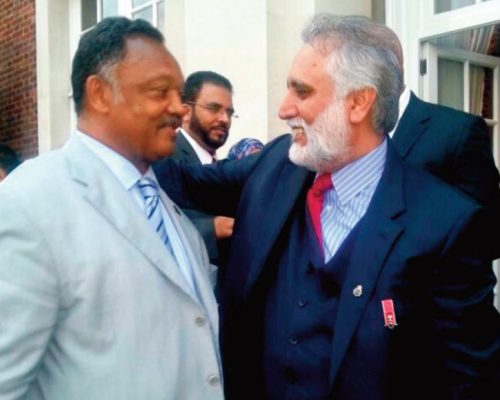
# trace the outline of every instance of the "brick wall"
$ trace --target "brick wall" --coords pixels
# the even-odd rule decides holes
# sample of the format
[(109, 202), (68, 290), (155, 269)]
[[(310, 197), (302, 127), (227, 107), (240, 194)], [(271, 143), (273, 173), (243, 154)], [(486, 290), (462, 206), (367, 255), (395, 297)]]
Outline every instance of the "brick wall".
[(0, 142), (9, 145), (20, 154), (22, 158), (28, 158), (38, 154), (37, 118), (36, 63), (35, 1), (35, 0), (0, 0)]

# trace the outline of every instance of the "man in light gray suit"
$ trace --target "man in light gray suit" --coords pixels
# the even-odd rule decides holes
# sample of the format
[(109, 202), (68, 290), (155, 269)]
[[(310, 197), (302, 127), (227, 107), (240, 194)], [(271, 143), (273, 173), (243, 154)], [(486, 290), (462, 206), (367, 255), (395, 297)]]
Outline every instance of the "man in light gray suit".
[(183, 78), (177, 62), (164, 46), (161, 33), (144, 21), (121, 18), (107, 18), (83, 35), (73, 62), (72, 81), (78, 128), (64, 147), (25, 163), (3, 182), (0, 191), (0, 399), (100, 400), (222, 399), (217, 310), (210, 281), (210, 266), (202, 239), (188, 219), (162, 191), (158, 192), (156, 178), (150, 167), (152, 162), (172, 153), (175, 145), (175, 132), (184, 113), (180, 100)]

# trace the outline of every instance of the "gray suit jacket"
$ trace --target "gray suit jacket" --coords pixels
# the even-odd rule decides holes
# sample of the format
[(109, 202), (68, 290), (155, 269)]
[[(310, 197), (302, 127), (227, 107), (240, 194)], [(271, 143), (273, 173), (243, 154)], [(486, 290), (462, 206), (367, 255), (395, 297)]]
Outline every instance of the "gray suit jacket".
[(202, 306), (193, 298), (182, 274), (158, 236), (123, 187), (105, 165), (74, 136), (64, 148), (27, 162), (0, 185), (0, 399), (98, 400), (123, 399), (222, 399), (217, 339), (218, 329), (217, 308), (209, 278), (210, 267), (203, 240), (184, 214), (176, 212), (172, 201), (162, 192), (161, 197), (186, 247)]

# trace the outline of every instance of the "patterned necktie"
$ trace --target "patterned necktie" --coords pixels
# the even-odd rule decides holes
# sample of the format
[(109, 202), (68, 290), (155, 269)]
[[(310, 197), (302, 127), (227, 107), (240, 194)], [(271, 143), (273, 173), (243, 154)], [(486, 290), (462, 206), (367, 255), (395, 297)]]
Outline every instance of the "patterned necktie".
[(138, 181), (138, 186), (144, 198), (146, 214), (149, 222), (151, 224), (167, 247), (170, 248), (167, 234), (161, 212), (159, 195), (158, 191), (158, 187), (155, 181), (150, 178), (143, 178)]
[(322, 229), (321, 224), (321, 209), (322, 211), (324, 193), (333, 187), (331, 175), (326, 173), (318, 176), (308, 191), (307, 196), (307, 206), (311, 219), (314, 231), (320, 247), (323, 251)]

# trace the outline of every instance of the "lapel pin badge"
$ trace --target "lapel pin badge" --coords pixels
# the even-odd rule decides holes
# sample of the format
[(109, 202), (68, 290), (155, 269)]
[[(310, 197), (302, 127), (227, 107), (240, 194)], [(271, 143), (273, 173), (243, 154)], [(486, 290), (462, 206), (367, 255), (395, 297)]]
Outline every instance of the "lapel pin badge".
[(353, 292), (352, 292), (355, 297), (359, 297), (361, 296), (363, 292), (363, 288), (362, 285), (357, 285), (353, 290)]
[(394, 327), (398, 325), (396, 319), (394, 304), (392, 299), (385, 299), (381, 301), (383, 311), (384, 319), (384, 326), (389, 328), (390, 329), (394, 329)]

